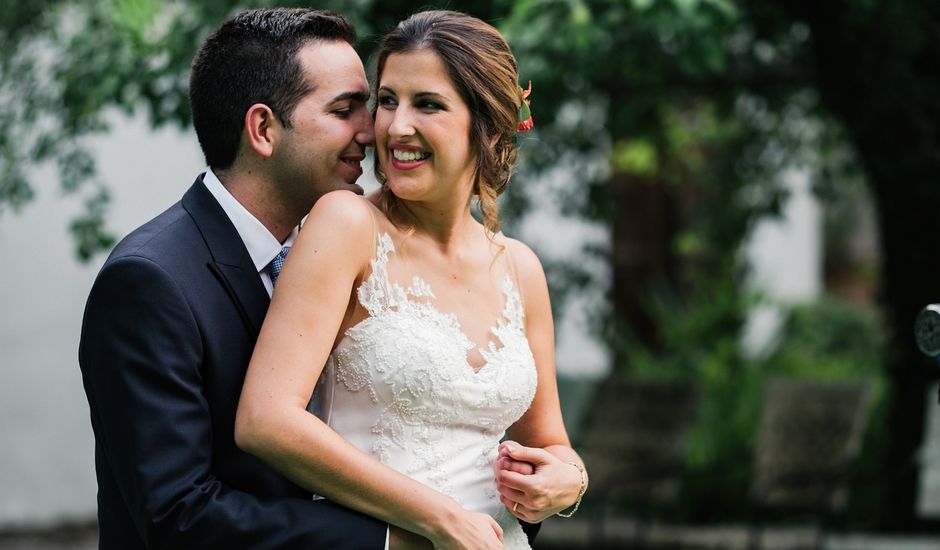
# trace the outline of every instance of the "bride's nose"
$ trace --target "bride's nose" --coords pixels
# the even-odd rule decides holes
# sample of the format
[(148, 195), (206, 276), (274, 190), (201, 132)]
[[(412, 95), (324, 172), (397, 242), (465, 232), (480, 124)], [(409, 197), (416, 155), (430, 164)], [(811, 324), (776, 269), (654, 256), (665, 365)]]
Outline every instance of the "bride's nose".
[(414, 112), (409, 106), (400, 105), (392, 114), (392, 119), (389, 125), (388, 130), (389, 136), (394, 138), (407, 137), (415, 134)]

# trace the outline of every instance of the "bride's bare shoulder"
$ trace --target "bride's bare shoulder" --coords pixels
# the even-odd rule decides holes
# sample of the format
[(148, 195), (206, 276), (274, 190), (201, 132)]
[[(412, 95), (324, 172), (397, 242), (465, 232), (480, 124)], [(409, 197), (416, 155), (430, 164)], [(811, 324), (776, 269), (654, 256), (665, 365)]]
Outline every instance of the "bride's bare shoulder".
[(373, 209), (365, 198), (348, 191), (333, 191), (322, 196), (316, 203), (303, 223), (298, 240), (298, 244), (307, 244), (318, 248), (325, 243), (343, 246), (349, 254), (361, 248), (364, 254), (370, 254), (371, 244), (374, 240), (375, 227)]
[(315, 204), (308, 215), (307, 222), (312, 221), (318, 218), (325, 218), (332, 221), (353, 225), (367, 225), (371, 228), (373, 218), (372, 207), (366, 198), (344, 190), (325, 193)]
[(544, 279), (544, 271), (540, 260), (534, 251), (526, 244), (516, 239), (505, 237), (505, 243), (521, 279)]
[(527, 302), (534, 300), (547, 301), (548, 297), (548, 291), (546, 278), (542, 264), (535, 252), (526, 244), (516, 239), (506, 238), (505, 242), (516, 270), (520, 285)]

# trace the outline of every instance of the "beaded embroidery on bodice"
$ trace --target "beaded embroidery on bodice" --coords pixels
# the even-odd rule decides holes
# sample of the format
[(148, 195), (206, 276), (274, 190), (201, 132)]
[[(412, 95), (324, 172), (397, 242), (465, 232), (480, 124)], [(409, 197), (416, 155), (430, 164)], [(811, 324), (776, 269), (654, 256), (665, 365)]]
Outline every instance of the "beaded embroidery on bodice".
[(372, 272), (357, 290), (357, 297), (369, 316), (348, 330), (333, 352), (335, 378), (329, 425), (357, 447), (390, 466), (454, 498), (467, 509), (492, 514), (504, 529), (506, 548), (529, 548), (524, 535), (516, 520), (499, 501), (493, 471), (498, 445), (507, 428), (522, 416), (534, 397), (537, 379), (535, 364), (524, 330), (524, 311), (518, 291), (508, 273), (500, 285), (505, 301), (502, 316), (490, 330), (501, 345), (491, 342), (479, 351), (485, 362), (477, 371), (468, 363), (467, 352), (476, 346), (463, 332), (455, 314), (438, 311), (433, 291), (423, 279), (415, 275), (407, 289), (389, 279), (388, 261), (395, 248), (387, 232), (378, 237), (376, 255), (371, 262)]

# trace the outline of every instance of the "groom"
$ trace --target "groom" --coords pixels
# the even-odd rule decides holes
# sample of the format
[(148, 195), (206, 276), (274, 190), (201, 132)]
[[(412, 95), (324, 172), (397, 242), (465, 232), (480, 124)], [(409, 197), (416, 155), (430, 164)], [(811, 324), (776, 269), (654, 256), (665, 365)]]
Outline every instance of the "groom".
[(177, 204), (130, 234), (116, 247), (97, 277), (86, 306), (79, 356), (96, 442), (100, 548), (364, 548), (403, 547), (408, 534), (356, 512), (322, 501), (311, 501), (311, 495), (234, 445), (234, 417), (243, 379), (285, 252), (293, 241), (298, 223), (322, 194), (338, 189), (356, 190), (365, 148), (373, 142), (372, 120), (366, 104), (369, 92), (362, 64), (354, 50), (355, 32), (343, 16), (303, 9), (261, 9), (238, 14), (207, 39), (193, 62), (190, 91), (194, 127), (210, 169), (199, 177)]

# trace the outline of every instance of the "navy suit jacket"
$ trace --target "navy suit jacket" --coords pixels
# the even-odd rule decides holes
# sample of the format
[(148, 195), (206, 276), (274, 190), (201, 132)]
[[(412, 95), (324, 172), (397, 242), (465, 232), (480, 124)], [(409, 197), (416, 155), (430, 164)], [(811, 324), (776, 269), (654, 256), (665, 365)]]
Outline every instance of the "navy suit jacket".
[(79, 356), (95, 439), (100, 545), (102, 549), (167, 548), (384, 548), (387, 525), (377, 520), (322, 500), (312, 502), (311, 495), (254, 457), (239, 450), (234, 443), (234, 418), (247, 366), (270, 299), (240, 237), (219, 204), (202, 183), (201, 175), (180, 201), (121, 241), (101, 269), (86, 305)]

